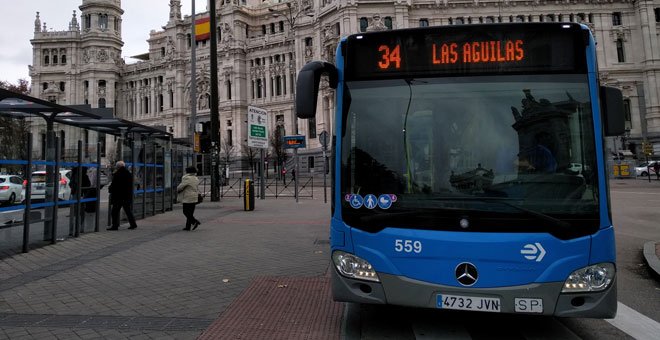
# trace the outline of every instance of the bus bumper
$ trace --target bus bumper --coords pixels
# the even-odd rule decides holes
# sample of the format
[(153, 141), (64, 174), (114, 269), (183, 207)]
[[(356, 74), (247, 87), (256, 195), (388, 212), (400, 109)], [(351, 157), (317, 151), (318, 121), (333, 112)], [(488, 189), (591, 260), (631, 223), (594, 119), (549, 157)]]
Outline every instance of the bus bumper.
[[(608, 289), (600, 292), (561, 294), (563, 282), (536, 283), (518, 286), (491, 288), (464, 288), (440, 285), (382, 273), (378, 273), (381, 282), (371, 282), (347, 278), (339, 274), (336, 269), (332, 271), (332, 288), (333, 296), (336, 301), (376, 304), (387, 304), (436, 309), (436, 298), (438, 294), (443, 294), (484, 297), (493, 297), (501, 299), (501, 313), (522, 314), (551, 315), (562, 317), (602, 318), (614, 318), (617, 310), (617, 290), (616, 277)], [(528, 298), (543, 299), (543, 311), (539, 313), (528, 313), (515, 311), (515, 298)]]

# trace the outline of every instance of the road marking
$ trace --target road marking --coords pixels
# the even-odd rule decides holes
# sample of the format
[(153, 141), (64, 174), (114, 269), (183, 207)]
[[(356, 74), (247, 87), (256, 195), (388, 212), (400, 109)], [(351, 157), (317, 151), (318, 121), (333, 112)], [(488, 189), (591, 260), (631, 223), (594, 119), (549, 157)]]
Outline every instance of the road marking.
[(658, 335), (660, 334), (660, 323), (657, 322), (634, 310), (620, 302), (618, 302), (618, 307), (617, 316), (613, 319), (607, 319), (606, 321), (631, 336), (638, 340), (653, 339), (658, 339)]
[(625, 193), (636, 194), (653, 195), (660, 195), (660, 192), (642, 192), (630, 191), (626, 191), (610, 190), (610, 192), (619, 193)]
[(567, 340), (578, 340), (582, 339), (570, 330), (570, 329), (553, 317), (544, 317), (537, 319), (531, 319), (527, 320), (521, 325), (520, 332), (526, 340), (558, 339)]

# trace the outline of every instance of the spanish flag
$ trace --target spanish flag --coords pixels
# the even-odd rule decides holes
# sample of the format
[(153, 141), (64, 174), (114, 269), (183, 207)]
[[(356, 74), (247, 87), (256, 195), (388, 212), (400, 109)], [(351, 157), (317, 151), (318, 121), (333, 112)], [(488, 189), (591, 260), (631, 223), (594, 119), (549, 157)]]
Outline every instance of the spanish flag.
[(206, 40), (210, 38), (210, 19), (211, 18), (207, 17), (205, 18), (199, 19), (195, 21), (195, 41), (201, 41)]

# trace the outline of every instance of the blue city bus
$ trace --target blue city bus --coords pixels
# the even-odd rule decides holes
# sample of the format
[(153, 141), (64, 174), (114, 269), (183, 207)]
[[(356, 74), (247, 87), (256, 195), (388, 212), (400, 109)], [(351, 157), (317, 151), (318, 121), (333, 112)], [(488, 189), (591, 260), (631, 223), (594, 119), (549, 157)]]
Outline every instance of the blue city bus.
[(336, 88), (331, 225), (332, 289), (334, 300), (455, 310), (600, 318), (614, 318), (617, 309), (615, 243), (609, 200), (604, 137), (623, 133), (623, 108), (621, 91), (599, 85), (594, 40), (587, 27), (574, 23), (529, 23), (431, 27), (362, 33), (343, 38), (337, 49), (336, 64), (314, 60), (300, 70), (297, 85), (296, 112), (300, 119), (315, 117), (321, 76), (327, 75), (329, 87)]

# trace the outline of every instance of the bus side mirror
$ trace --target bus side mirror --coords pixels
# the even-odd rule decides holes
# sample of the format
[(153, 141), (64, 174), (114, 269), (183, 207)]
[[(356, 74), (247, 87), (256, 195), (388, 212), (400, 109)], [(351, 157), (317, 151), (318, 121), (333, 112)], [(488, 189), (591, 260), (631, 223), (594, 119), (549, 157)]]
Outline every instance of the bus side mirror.
[(625, 126), (622, 94), (620, 90), (612, 87), (600, 86), (601, 113), (601, 117), (603, 121), (605, 136), (617, 136), (622, 135), (625, 131)]
[(322, 74), (327, 73), (329, 77), (329, 84), (331, 88), (336, 88), (338, 81), (338, 72), (335, 66), (327, 62), (317, 61), (312, 61), (304, 66), (299, 72), (296, 87), (296, 113), (298, 118), (307, 119), (315, 117), (320, 78)]

